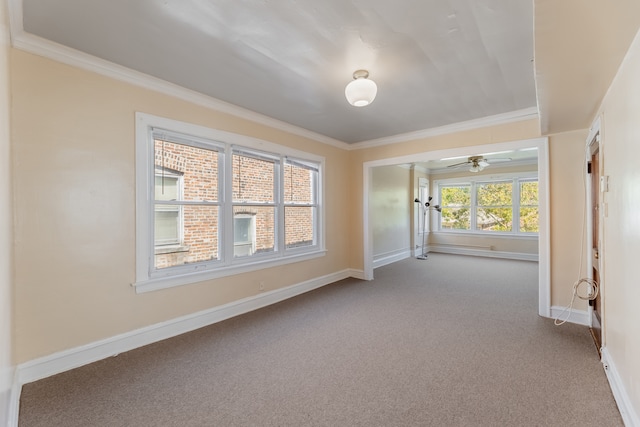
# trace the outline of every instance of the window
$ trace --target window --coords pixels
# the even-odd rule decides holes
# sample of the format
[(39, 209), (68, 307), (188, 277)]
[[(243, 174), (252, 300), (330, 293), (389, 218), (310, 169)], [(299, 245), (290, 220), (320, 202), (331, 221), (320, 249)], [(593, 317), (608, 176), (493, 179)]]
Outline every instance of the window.
[(475, 180), (464, 182), (456, 179), (452, 180), (443, 180), (436, 183), (442, 212), (439, 218), (438, 231), (453, 232), (492, 233), (503, 234), (530, 234), (538, 232), (538, 183), (537, 178), (529, 176), (522, 177), (508, 176), (503, 176), (488, 180)]
[(322, 158), (255, 139), (199, 127), (138, 113), (136, 132), (137, 225), (136, 242), (136, 288), (138, 292), (179, 285), (324, 255), (322, 243), (321, 174)]
[(219, 260), (218, 234), (219, 211), (218, 166), (221, 146), (209, 145), (162, 130), (154, 130), (151, 135), (153, 141), (155, 178), (154, 199), (154, 270), (158, 270), (197, 263), (203, 261)]
[(284, 179), (285, 238), (286, 249), (309, 247), (317, 244), (317, 236), (313, 224), (317, 222), (318, 212), (318, 165), (308, 162), (289, 158), (285, 160)]

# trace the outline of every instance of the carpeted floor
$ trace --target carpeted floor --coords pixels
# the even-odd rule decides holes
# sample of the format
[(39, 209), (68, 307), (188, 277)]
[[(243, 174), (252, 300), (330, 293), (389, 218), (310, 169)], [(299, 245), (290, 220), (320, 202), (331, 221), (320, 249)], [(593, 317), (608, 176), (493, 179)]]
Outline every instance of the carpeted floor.
[(427, 261), (409, 259), (376, 269), (374, 281), (345, 280), (286, 301), (215, 325), (23, 386), (19, 426), (471, 426), (623, 426), (587, 327), (568, 324), (556, 328), (552, 320), (537, 317), (537, 263), (439, 254), (430, 254)]

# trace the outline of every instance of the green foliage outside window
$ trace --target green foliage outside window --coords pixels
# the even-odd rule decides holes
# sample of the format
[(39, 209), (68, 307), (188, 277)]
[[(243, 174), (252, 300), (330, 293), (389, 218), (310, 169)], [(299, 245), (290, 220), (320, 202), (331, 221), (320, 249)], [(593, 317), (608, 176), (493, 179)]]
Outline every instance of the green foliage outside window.
[[(440, 186), (440, 204), (442, 208), (440, 230), (462, 230), (477, 231), (535, 233), (539, 231), (538, 180), (519, 180), (514, 180)], [(519, 190), (519, 199), (517, 192), (514, 196), (515, 190)], [(474, 219), (471, 215), (475, 212)], [(514, 214), (516, 218), (514, 225)]]
[(520, 232), (533, 232), (537, 233), (539, 231), (538, 188), (538, 181), (526, 181), (520, 183)]
[(470, 217), (471, 189), (470, 185), (463, 185), (461, 186), (449, 186), (441, 188), (441, 202), (442, 212), (441, 227), (445, 229), (470, 230)]
[(497, 182), (493, 183), (477, 184), (477, 203), (476, 224), (477, 230), (498, 231), (512, 231), (513, 216), (512, 201), (512, 182)]

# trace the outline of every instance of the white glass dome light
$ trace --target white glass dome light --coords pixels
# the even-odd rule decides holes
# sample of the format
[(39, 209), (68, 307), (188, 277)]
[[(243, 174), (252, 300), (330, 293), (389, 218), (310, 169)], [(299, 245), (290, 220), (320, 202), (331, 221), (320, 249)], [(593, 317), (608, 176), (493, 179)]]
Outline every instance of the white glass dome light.
[(353, 73), (354, 80), (347, 85), (345, 89), (345, 94), (346, 98), (351, 105), (358, 107), (366, 106), (373, 102), (377, 93), (377, 87), (376, 83), (368, 78), (369, 74), (367, 70), (358, 70)]

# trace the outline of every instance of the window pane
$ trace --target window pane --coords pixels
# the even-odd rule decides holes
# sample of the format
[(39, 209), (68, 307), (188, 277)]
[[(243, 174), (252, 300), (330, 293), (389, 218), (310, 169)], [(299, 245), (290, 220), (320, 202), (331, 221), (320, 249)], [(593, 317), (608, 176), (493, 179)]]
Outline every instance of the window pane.
[[(250, 217), (253, 222), (249, 231), (249, 236), (251, 244), (251, 249), (247, 244), (235, 246), (234, 255), (236, 257), (248, 256), (275, 251), (276, 210), (274, 207), (258, 206), (234, 206), (233, 210), (234, 216), (234, 225), (238, 217), (244, 218)], [(236, 231), (234, 226), (234, 238)], [(237, 231), (242, 234), (240, 230)]]
[(240, 218), (234, 218), (234, 244), (251, 242), (253, 234), (252, 229), (252, 217), (242, 217)]
[(310, 246), (314, 244), (314, 219), (315, 207), (297, 207), (287, 206), (285, 209), (285, 232), (286, 248), (292, 248), (306, 246)]
[(179, 244), (179, 207), (168, 205), (157, 205), (155, 213), (155, 223), (154, 227), (155, 239), (155, 245), (160, 245)]
[(441, 228), (445, 229), (470, 230), (470, 208), (442, 208), (441, 219)]
[(513, 212), (511, 208), (477, 208), (477, 221), (476, 226), (478, 230), (491, 231), (512, 231), (512, 222)]
[(512, 206), (512, 182), (498, 182), (494, 183), (477, 184), (477, 206)]
[(520, 210), (520, 232), (539, 232), (539, 214), (538, 207), (522, 207)]
[(538, 206), (538, 181), (529, 181), (527, 182), (521, 182), (520, 187), (520, 205), (529, 205)]
[(232, 158), (233, 180), (233, 202), (273, 203), (275, 199), (275, 163), (269, 160), (259, 159), (238, 154), (234, 154)]
[(160, 175), (157, 174), (155, 177), (155, 201), (165, 201), (178, 200), (179, 196), (179, 178), (174, 176)]
[[(164, 181), (165, 195), (170, 180), (175, 178), (168, 179), (166, 175), (177, 174), (182, 176), (183, 182), (182, 200), (193, 201), (218, 201), (218, 152), (211, 150), (155, 139), (155, 164), (157, 170), (166, 171), (164, 175)], [(173, 200), (168, 198), (158, 198), (158, 183), (162, 184), (162, 173), (158, 173), (156, 177), (156, 200)]]
[(317, 171), (290, 163), (285, 163), (284, 172), (284, 199), (285, 203), (316, 204), (316, 191), (315, 187), (317, 180)]
[(219, 215), (217, 206), (208, 206), (186, 205), (181, 207), (183, 211), (183, 241), (172, 250), (168, 249), (156, 248), (155, 265), (157, 269), (218, 259), (218, 223)]
[(442, 199), (441, 206), (446, 207), (459, 207), (470, 206), (471, 201), (470, 192), (470, 184), (465, 186), (449, 186), (441, 188), (441, 193)]

